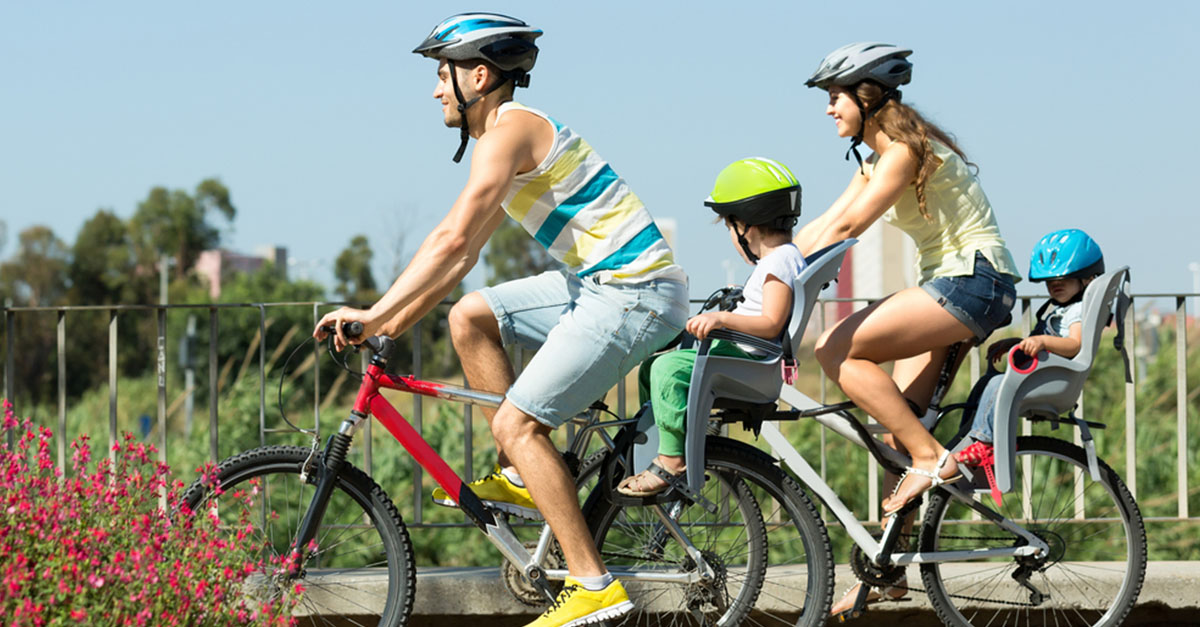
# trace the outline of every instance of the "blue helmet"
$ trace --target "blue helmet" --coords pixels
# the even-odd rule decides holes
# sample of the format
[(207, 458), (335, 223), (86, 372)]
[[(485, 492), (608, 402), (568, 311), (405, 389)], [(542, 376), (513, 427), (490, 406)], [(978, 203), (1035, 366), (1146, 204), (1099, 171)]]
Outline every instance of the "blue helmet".
[(1034, 282), (1065, 278), (1073, 278), (1086, 279), (1104, 273), (1103, 253), (1097, 243), (1083, 231), (1078, 229), (1063, 229), (1047, 234), (1034, 246), (1031, 257), (1029, 279)]

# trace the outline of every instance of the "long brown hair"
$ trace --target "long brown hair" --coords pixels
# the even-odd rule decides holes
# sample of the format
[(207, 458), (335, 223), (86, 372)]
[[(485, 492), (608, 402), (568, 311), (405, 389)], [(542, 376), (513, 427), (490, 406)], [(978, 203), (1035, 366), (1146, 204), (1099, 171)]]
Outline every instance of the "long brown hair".
[[(929, 147), (928, 139), (933, 139), (947, 146), (956, 153), (970, 166), (977, 170), (977, 166), (968, 160), (964, 152), (950, 135), (925, 119), (913, 108), (900, 102), (897, 98), (891, 98), (871, 117), (888, 137), (907, 145), (917, 159), (918, 169), (915, 180), (915, 191), (921, 215), (927, 220), (932, 220), (926, 205), (925, 186), (930, 176), (941, 165), (941, 161)], [(865, 111), (871, 111), (885, 95), (884, 88), (872, 81), (863, 81), (853, 87), (853, 91)]]

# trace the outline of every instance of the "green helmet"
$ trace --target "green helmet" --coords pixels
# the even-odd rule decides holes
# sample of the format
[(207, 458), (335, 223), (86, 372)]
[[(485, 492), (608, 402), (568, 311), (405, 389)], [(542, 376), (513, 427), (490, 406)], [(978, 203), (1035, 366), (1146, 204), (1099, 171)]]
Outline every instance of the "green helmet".
[(788, 167), (772, 159), (754, 157), (739, 160), (725, 167), (718, 175), (711, 195), (704, 203), (721, 216), (736, 218), (748, 226), (762, 225), (783, 230), (793, 228), (801, 211), (801, 186)]

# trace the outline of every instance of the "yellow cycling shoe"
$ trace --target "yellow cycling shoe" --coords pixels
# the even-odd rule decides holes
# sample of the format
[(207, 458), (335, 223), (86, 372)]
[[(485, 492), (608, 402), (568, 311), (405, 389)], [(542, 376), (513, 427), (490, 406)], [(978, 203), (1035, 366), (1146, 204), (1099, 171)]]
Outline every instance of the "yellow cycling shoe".
[[(495, 465), (491, 474), (467, 484), (486, 507), (531, 520), (539, 520), (543, 519), (526, 488), (517, 486), (504, 476), (499, 465)], [(435, 504), (457, 508), (457, 504), (444, 489), (438, 487), (434, 489), (432, 497)]]
[(574, 627), (599, 623), (618, 618), (631, 611), (634, 606), (629, 600), (625, 590), (619, 581), (614, 580), (601, 591), (590, 591), (583, 587), (575, 578), (568, 576), (563, 589), (548, 610), (526, 627)]

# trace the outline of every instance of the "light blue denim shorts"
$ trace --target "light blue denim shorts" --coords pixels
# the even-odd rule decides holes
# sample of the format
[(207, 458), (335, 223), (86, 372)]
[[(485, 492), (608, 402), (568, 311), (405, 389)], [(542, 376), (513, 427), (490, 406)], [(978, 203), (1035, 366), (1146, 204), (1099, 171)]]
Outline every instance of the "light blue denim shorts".
[(554, 429), (603, 397), (625, 374), (680, 333), (688, 318), (687, 285), (676, 281), (654, 280), (636, 284), (604, 284), (563, 271), (553, 271), (479, 290), (496, 317), (504, 346), (516, 345), (537, 352), (506, 393), (509, 403)]

